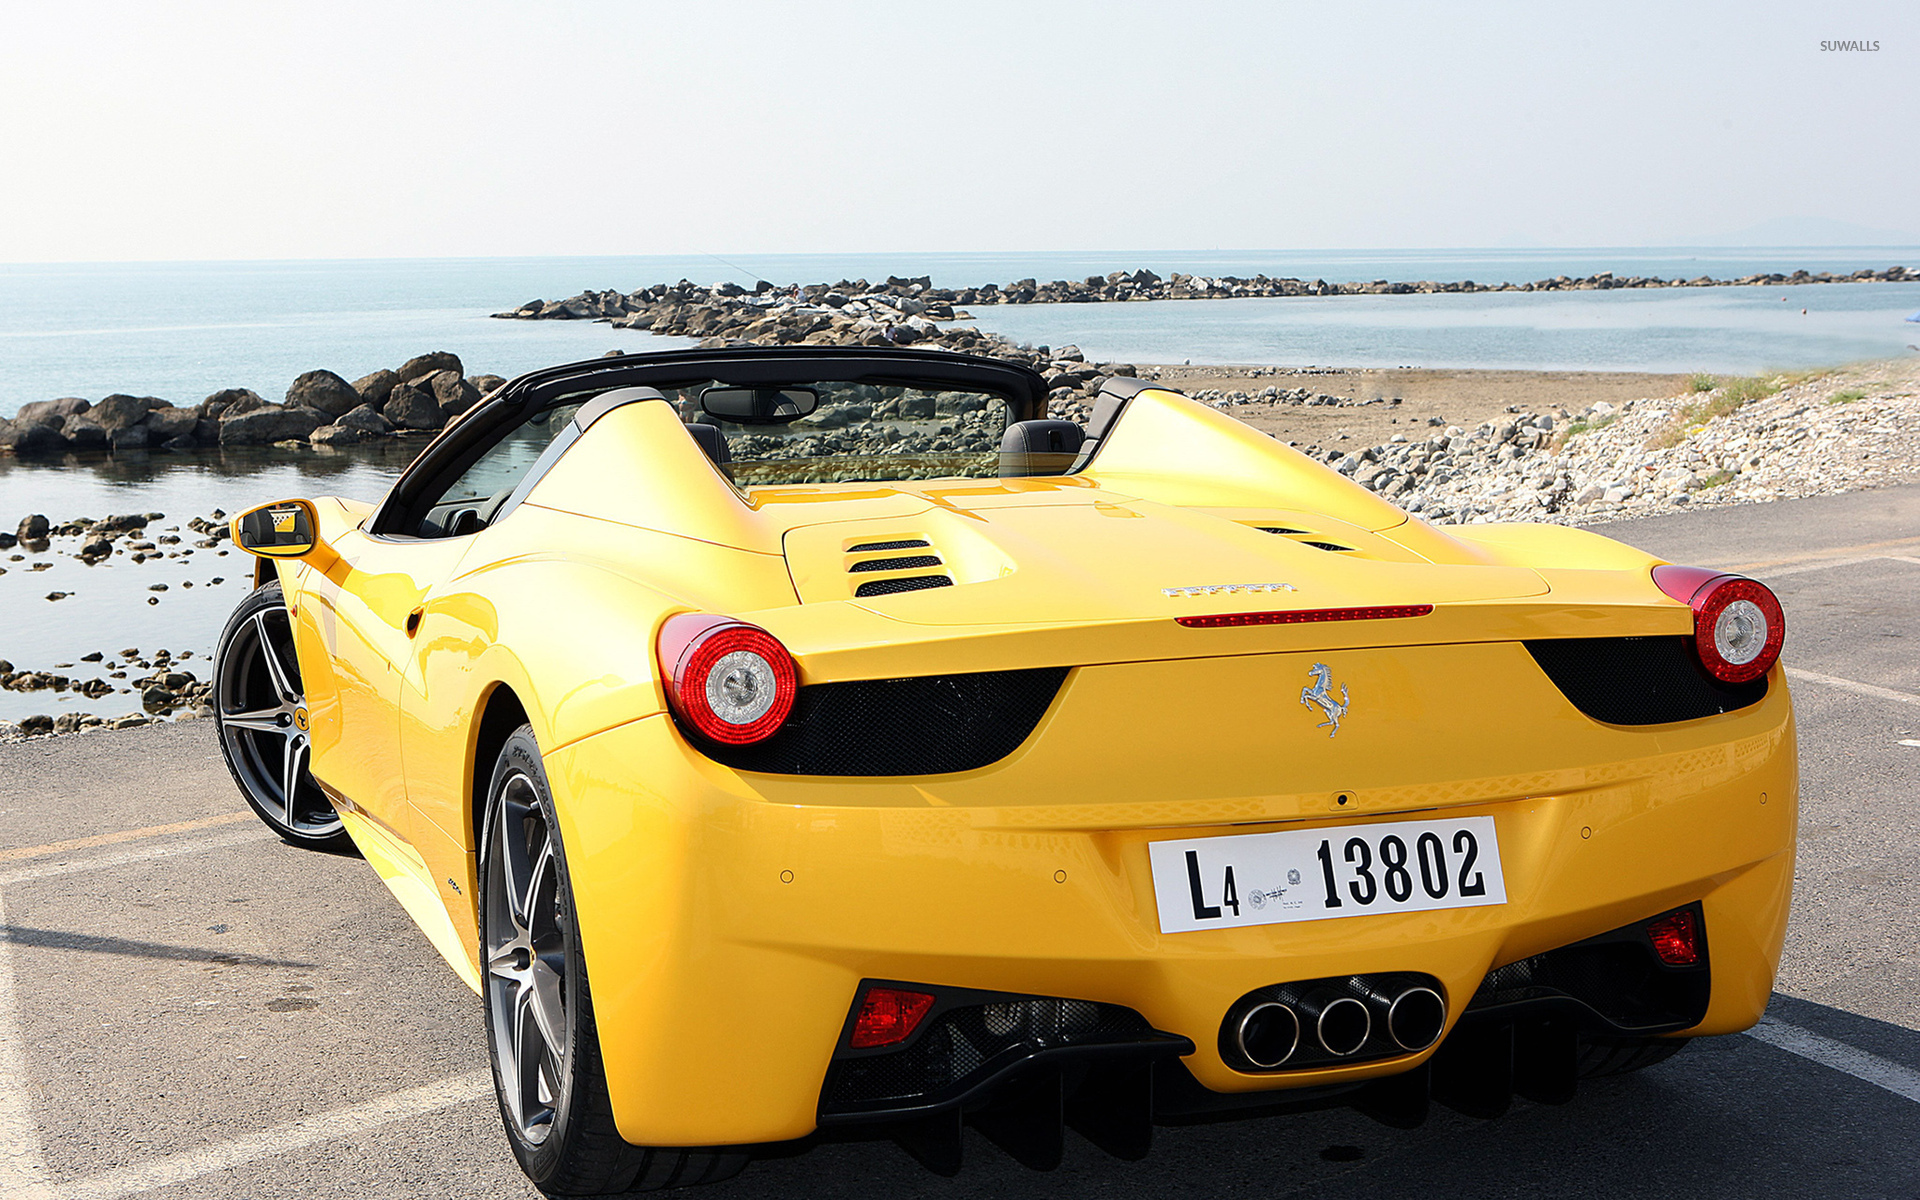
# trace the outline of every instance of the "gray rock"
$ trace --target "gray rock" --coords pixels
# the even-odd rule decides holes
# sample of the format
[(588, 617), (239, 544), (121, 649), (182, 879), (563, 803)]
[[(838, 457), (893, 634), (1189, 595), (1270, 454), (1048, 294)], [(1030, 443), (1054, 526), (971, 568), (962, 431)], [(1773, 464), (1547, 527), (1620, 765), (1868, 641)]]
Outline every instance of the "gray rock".
[(21, 405), (14, 418), (16, 422), (51, 423), (57, 425), (63, 423), (67, 418), (85, 413), (92, 405), (87, 399), (68, 397), (54, 400), (31, 402)]
[(438, 430), (444, 426), (445, 418), (437, 402), (430, 393), (408, 384), (397, 385), (382, 409), (382, 415), (399, 429), (425, 430)]
[(327, 422), (323, 415), (311, 409), (296, 407), (267, 406), (221, 420), (219, 440), (222, 445), (261, 445), (288, 439), (305, 439), (317, 428)]
[(307, 407), (333, 417), (342, 415), (364, 402), (361, 394), (343, 378), (330, 370), (319, 369), (306, 372), (297, 377), (289, 387), (285, 399), (286, 405)]
[(423, 377), (440, 371), (451, 370), (464, 376), (464, 368), (458, 356), (450, 352), (436, 351), (421, 355), (409, 360), (399, 368), (397, 374), (400, 382), (412, 383)]
[(401, 381), (397, 372), (387, 369), (381, 369), (356, 380), (352, 385), (354, 389), (366, 403), (377, 407), (385, 402), (396, 384)]
[(479, 391), (456, 370), (444, 370), (416, 382), (415, 386), (430, 390), (445, 419), (450, 420), (471, 408), (480, 398)]
[(147, 426), (153, 442), (163, 442), (181, 436), (192, 436), (200, 418), (196, 409), (170, 407), (154, 410), (148, 415)]
[(483, 374), (469, 377), (468, 381), (484, 399), (506, 383), (506, 378), (493, 374)]
[(267, 402), (251, 389), (236, 388), (221, 390), (209, 396), (200, 404), (199, 409), (203, 416), (216, 419), (240, 415), (266, 406)]
[(116, 451), (141, 450), (148, 448), (150, 441), (149, 430), (143, 423), (114, 430), (108, 436), (109, 449)]
[(51, 527), (48, 518), (42, 514), (32, 514), (25, 517), (19, 522), (16, 532), (18, 539), (25, 541), (39, 540), (48, 537)]
[(371, 436), (364, 428), (339, 424), (323, 425), (315, 430), (309, 435), (310, 442), (316, 446), (334, 446), (355, 444), (369, 440)]
[(372, 404), (362, 404), (336, 420), (335, 425), (358, 429), (370, 435), (384, 436), (393, 432), (394, 427)]
[(107, 448), (109, 432), (86, 414), (78, 414), (67, 418), (60, 431), (73, 449), (94, 450)]
[(146, 399), (123, 394), (115, 394), (107, 397), (91, 408), (88, 413), (89, 418), (107, 431), (109, 435), (142, 423), (146, 420), (151, 407)]

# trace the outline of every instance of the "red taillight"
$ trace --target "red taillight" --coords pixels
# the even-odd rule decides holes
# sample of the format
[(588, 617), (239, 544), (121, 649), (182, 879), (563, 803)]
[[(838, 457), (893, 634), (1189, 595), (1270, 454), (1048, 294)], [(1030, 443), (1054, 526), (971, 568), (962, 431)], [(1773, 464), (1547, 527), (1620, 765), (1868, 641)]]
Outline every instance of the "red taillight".
[(1646, 929), (1655, 951), (1663, 963), (1672, 966), (1684, 966), (1696, 964), (1699, 960), (1698, 923), (1692, 910), (1683, 909), (1649, 922)]
[(875, 987), (867, 990), (855, 1020), (850, 1040), (851, 1048), (862, 1049), (894, 1044), (907, 1039), (933, 1006), (934, 997), (928, 994), (891, 988)]
[(763, 740), (777, 731), (791, 711), (797, 691), (797, 670), (792, 658), (780, 642), (764, 629), (732, 619), (703, 614), (680, 614), (663, 623), (657, 643), (669, 700), (678, 714), (701, 736), (722, 744), (743, 745)]
[(1333, 621), (1396, 619), (1429, 615), (1434, 610), (1431, 604), (1275, 611), (1185, 616), (1174, 618), (1179, 625), (1192, 628), (1210, 628), (1309, 623)]
[(1705, 669), (1717, 679), (1730, 683), (1746, 682), (1765, 676), (1779, 657), (1785, 634), (1784, 614), (1774, 593), (1756, 580), (1701, 568), (1664, 565), (1653, 568), (1653, 580), (1667, 595), (1690, 605), (1694, 613), (1694, 638), (1697, 657)]

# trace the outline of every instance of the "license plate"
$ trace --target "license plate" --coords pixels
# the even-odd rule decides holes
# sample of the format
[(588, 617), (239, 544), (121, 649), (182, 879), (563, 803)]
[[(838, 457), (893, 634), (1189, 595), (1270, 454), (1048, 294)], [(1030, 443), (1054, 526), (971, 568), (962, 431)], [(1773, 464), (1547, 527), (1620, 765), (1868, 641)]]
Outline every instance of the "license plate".
[(1149, 850), (1161, 930), (1166, 933), (1327, 919), (1379, 913), (1423, 911), (1504, 904), (1506, 897), (1494, 822), (1489, 816), (1396, 822), (1149, 843)]

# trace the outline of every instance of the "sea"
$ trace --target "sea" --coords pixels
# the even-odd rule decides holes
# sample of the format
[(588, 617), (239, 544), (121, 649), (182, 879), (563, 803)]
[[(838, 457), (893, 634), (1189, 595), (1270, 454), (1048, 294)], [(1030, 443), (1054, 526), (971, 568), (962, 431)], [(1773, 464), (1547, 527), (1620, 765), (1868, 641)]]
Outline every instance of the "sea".
[[(351, 379), (432, 349), (457, 352), (470, 373), (513, 375), (556, 363), (688, 343), (594, 323), (489, 319), (527, 300), (677, 281), (785, 284), (929, 276), (938, 287), (1077, 278), (1118, 270), (1353, 280), (1518, 282), (1602, 272), (1667, 278), (1920, 267), (1920, 247), (1198, 251), (601, 257), (0, 265), (0, 417), (28, 401), (123, 392), (190, 404), (223, 387), (249, 387), (276, 401), (297, 374), (322, 366)], [(1031, 344), (1077, 345), (1094, 361), (1747, 373), (1906, 355), (1920, 342), (1920, 282), (1551, 293), (1486, 293), (980, 307), (972, 313), (979, 326)], [(140, 565), (121, 554), (91, 568), (72, 557), (75, 539), (56, 539), (50, 552), (0, 551), (0, 660), (81, 679), (108, 670), (83, 656), (166, 648), (203, 676), (225, 616), (246, 590), (251, 565), (238, 551), (197, 547), (185, 521), (292, 495), (330, 494), (378, 500), (418, 446), (394, 443), (330, 453), (212, 450), (35, 463), (0, 456), (0, 530), (35, 512), (56, 522), (128, 512), (157, 513), (149, 534), (183, 538)], [(141, 712), (140, 696), (126, 689), (92, 701), (72, 691), (0, 692), (0, 720), (70, 711), (112, 716)]]

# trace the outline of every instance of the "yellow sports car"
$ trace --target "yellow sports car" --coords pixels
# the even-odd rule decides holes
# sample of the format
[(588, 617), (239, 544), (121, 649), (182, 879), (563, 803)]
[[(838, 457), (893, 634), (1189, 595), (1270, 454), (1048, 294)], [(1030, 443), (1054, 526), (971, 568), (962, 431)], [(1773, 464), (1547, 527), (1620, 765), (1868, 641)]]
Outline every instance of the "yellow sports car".
[(1345, 1103), (1399, 1125), (1422, 1120), (1430, 1100), (1491, 1117), (1518, 1095), (1564, 1101), (1579, 1077), (1657, 1063), (1694, 1036), (1747, 1029), (1767, 1005), (1787, 918), (1795, 849), (1796, 749), (1778, 602), (1754, 580), (1666, 563), (1595, 534), (1535, 524), (1435, 528), (1228, 415), (1137, 378), (1108, 378), (1086, 425), (1048, 419), (1046, 382), (1009, 362), (910, 350), (785, 347), (683, 351), (566, 365), (521, 377), (446, 429), (376, 507), (339, 499), (286, 500), (237, 517), (235, 541), (260, 557), (258, 585), (224, 631), (216, 674), (220, 741), (247, 800), (290, 843), (354, 842), (450, 965), (481, 995), (504, 1128), (529, 1177), (551, 1195), (606, 1193), (707, 1181), (815, 1139), (892, 1138), (936, 1171), (958, 1170), (964, 1123), (1037, 1169), (1059, 1162), (1066, 1127), (1123, 1159), (1145, 1154), (1154, 1125)]

